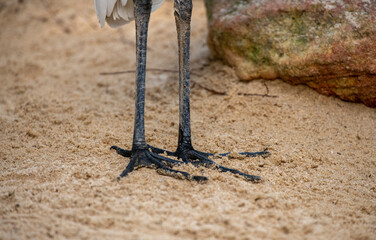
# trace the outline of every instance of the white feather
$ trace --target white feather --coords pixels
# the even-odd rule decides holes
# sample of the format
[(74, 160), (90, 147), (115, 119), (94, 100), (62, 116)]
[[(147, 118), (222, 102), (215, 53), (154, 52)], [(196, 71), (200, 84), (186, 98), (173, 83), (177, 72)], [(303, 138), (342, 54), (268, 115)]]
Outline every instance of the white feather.
[(113, 11), (115, 4), (117, 0), (108, 0), (107, 8), (106, 13), (107, 18), (109, 16), (110, 16)]
[(164, 0), (153, 0), (152, 9), (151, 11), (153, 12), (154, 11), (161, 6)]
[[(95, 4), (95, 8), (99, 22), (102, 28), (106, 22), (111, 27), (115, 28), (128, 23), (134, 20), (134, 5), (133, 0), (94, 0)], [(161, 6), (164, 0), (152, 0), (152, 11), (154, 11)]]
[(134, 4), (132, 0), (131, 0), (127, 3), (126, 7), (118, 2), (117, 5), (117, 11), (119, 16), (126, 21), (132, 21), (134, 18)]
[(107, 7), (107, 0), (95, 0), (95, 8), (97, 15), (97, 17), (102, 28), (104, 26), (105, 22)]
[(127, 0), (121, 0), (122, 6), (125, 6), (127, 2)]

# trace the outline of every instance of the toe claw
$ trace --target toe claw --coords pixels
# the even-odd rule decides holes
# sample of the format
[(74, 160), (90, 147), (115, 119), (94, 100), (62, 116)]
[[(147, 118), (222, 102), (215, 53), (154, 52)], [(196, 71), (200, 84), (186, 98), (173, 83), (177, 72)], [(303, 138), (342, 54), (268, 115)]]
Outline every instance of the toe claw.
[(262, 179), (260, 176), (250, 175), (246, 176), (244, 176), (245, 179), (249, 181), (254, 182), (256, 183), (261, 181)]
[(258, 157), (256, 156), (266, 157), (270, 155), (270, 152), (266, 151), (262, 151), (258, 152), (242, 152), (238, 153), (241, 155), (245, 155), (247, 157)]
[(114, 145), (115, 146), (111, 146), (110, 149), (110, 150), (114, 150), (120, 155), (126, 157), (131, 157), (132, 153), (132, 152), (133, 151), (125, 150), (119, 147)]
[(208, 180), (208, 178), (204, 176), (193, 176), (193, 178), (192, 179), (196, 181), (201, 183), (209, 181)]

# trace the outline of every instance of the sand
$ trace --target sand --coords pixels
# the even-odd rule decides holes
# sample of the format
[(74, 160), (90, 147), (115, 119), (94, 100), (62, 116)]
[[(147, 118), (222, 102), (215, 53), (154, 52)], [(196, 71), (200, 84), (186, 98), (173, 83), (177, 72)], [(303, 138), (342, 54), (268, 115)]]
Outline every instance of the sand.
[[(179, 169), (208, 176), (210, 181), (203, 184), (161, 176), (154, 169), (141, 168), (117, 183), (116, 178), (129, 162), (109, 149), (112, 144), (130, 148), (132, 140), (135, 85), (134, 73), (114, 75), (99, 75), (103, 72), (135, 70), (134, 24), (119, 29), (99, 28), (91, 1), (74, 1), (31, 0), (27, 1), (0, 0), (1, 29), (0, 34), (0, 160), (0, 239), (290, 239), (376, 239), (376, 111), (361, 104), (348, 103), (335, 98), (323, 96), (305, 86), (292, 86), (280, 81), (266, 81), (238, 82), (232, 69), (211, 58), (206, 42), (206, 19), (203, 1), (195, 1), (192, 28), (192, 81), (196, 82), (192, 89), (192, 122), (193, 144), (199, 150), (213, 153), (270, 150), (270, 157), (245, 158), (236, 155), (231, 159), (218, 159), (218, 163), (263, 177), (263, 182), (255, 184), (229, 174), (221, 174), (214, 170), (184, 166)], [(178, 110), (178, 88), (177, 73), (150, 71), (147, 73), (146, 132), (148, 144), (174, 151), (177, 144)], [(151, 16), (148, 58), (148, 68), (177, 69), (177, 50), (172, 1), (168, 1)], [(266, 94), (265, 83), (269, 89), (269, 97), (246, 95), (238, 93)], [(221, 96), (202, 87), (228, 92)]]

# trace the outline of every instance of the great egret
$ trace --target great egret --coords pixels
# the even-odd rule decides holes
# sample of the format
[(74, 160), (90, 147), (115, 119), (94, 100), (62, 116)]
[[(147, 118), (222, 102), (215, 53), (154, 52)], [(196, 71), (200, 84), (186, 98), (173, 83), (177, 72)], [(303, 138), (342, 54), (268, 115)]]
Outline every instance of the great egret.
[[(241, 176), (250, 181), (257, 181), (261, 179), (259, 176), (249, 175), (234, 169), (227, 168), (216, 163), (208, 158), (214, 154), (201, 152), (194, 149), (191, 142), (190, 113), (190, 69), (189, 65), (190, 51), (190, 27), (192, 8), (192, 0), (174, 0), (175, 16), (178, 37), (179, 59), (179, 131), (178, 146), (176, 151), (172, 152), (153, 147), (147, 144), (145, 139), (144, 118), (145, 92), (146, 57), (147, 47), (147, 38), (148, 26), (151, 12), (158, 8), (163, 2), (163, 0), (95, 0), (95, 5), (97, 16), (102, 27), (103, 27), (106, 21), (110, 27), (118, 27), (135, 19), (136, 31), (136, 56), (137, 60), (136, 79), (136, 90), (135, 113), (133, 144), (131, 150), (125, 150), (116, 146), (110, 148), (116, 150), (118, 154), (131, 159), (126, 169), (120, 175), (119, 179), (126, 176), (137, 167), (141, 167), (145, 166), (155, 168), (161, 174), (197, 181), (204, 181), (208, 179), (203, 176), (194, 176), (186, 172), (172, 169), (173, 166), (177, 166), (182, 164), (191, 163), (196, 166), (212, 167), (217, 169), (222, 172), (230, 172)], [(269, 153), (264, 151), (262, 152), (244, 152), (239, 154), (249, 156), (263, 156)], [(182, 161), (175, 160), (159, 155), (163, 153), (167, 153), (167, 155), (176, 157)], [(228, 155), (229, 153), (216, 155), (220, 157)]]

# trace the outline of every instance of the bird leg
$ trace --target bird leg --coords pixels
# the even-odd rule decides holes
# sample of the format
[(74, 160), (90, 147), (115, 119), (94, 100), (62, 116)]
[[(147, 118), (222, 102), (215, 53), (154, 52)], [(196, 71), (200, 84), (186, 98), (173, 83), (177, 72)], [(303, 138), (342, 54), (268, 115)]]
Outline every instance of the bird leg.
[[(195, 165), (197, 165), (215, 168), (222, 172), (230, 172), (242, 176), (246, 179), (252, 181), (257, 181), (261, 179), (260, 177), (246, 174), (234, 169), (227, 168), (217, 164), (207, 157), (212, 156), (215, 154), (206, 153), (195, 150), (192, 145), (191, 138), (190, 115), (190, 27), (192, 8), (192, 0), (175, 0), (174, 4), (175, 10), (175, 18), (178, 36), (179, 60), (179, 131), (178, 146), (176, 152), (168, 152), (166, 153), (183, 160), (183, 162), (189, 162)], [(265, 156), (269, 154), (267, 151), (253, 153), (245, 152), (240, 154), (248, 156)], [(227, 156), (229, 153), (221, 154), (218, 156)], [(154, 147), (154, 152), (158, 153), (159, 151)]]
[(148, 25), (150, 17), (152, 2), (152, 0), (134, 0), (135, 6), (136, 38), (136, 55), (137, 59), (136, 82), (136, 90), (135, 113), (134, 130), (132, 150), (130, 151), (124, 150), (116, 146), (112, 146), (111, 149), (115, 149), (119, 154), (125, 157), (130, 157), (130, 161), (128, 165), (118, 178), (119, 179), (126, 176), (135, 169), (141, 167), (148, 167), (157, 169), (157, 172), (161, 174), (184, 179), (199, 181), (204, 181), (208, 178), (201, 176), (193, 176), (186, 172), (171, 169), (170, 167), (182, 164), (182, 162), (170, 159), (159, 155), (150, 151), (145, 140), (144, 115), (145, 97), (145, 83), (146, 61), (147, 39)]
[[(148, 145), (145, 140), (144, 116), (145, 94), (146, 51), (147, 47), (147, 34), (151, 8), (151, 0), (134, 0), (135, 6), (136, 38), (136, 55), (137, 59), (136, 82), (136, 94), (134, 132), (132, 150), (125, 150), (116, 146), (111, 147), (120, 155), (130, 158), (130, 162), (119, 178), (127, 176), (128, 173), (139, 167), (147, 167), (156, 168), (160, 174), (168, 175), (174, 177), (198, 181), (205, 181), (208, 179), (203, 176), (193, 176), (186, 172), (174, 170), (172, 167), (190, 163), (196, 166), (203, 166), (217, 169), (222, 172), (230, 172), (251, 181), (259, 181), (261, 177), (247, 174), (240, 171), (222, 166), (208, 158), (212, 156), (222, 157), (231, 154), (227, 153), (216, 155), (198, 151), (193, 148), (191, 140), (190, 115), (190, 69), (189, 65), (190, 41), (190, 26), (192, 7), (192, 0), (175, 0), (175, 17), (178, 35), (179, 59), (179, 131), (178, 146), (176, 152), (171, 152)], [(239, 154), (251, 157), (269, 155), (266, 150), (261, 152), (243, 152)], [(175, 160), (159, 155), (165, 153), (183, 160), (181, 161)]]

